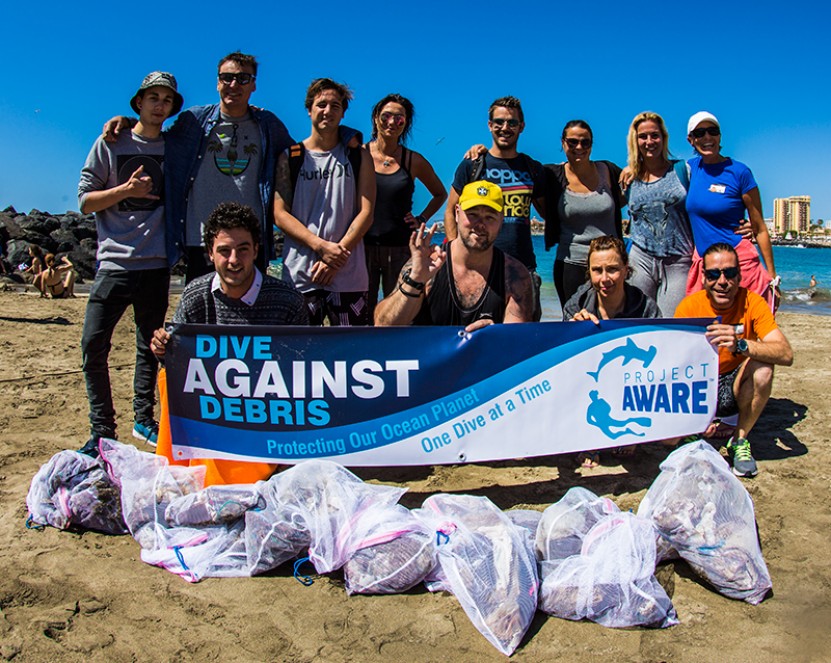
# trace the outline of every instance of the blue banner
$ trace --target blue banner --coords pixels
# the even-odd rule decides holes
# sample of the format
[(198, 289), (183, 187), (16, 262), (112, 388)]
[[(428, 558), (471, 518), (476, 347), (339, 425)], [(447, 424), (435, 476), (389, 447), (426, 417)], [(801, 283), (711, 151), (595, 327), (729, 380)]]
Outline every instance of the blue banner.
[(691, 434), (705, 429), (714, 414), (718, 374), (718, 356), (703, 334), (710, 320), (675, 320), (617, 321), (492, 325), (471, 334), (452, 327), (324, 328), (182, 325), (174, 330), (166, 354), (169, 411), (174, 454), (178, 458), (219, 458), (292, 464), (310, 458), (329, 458), (347, 466), (444, 464), (537, 456), (638, 443)]

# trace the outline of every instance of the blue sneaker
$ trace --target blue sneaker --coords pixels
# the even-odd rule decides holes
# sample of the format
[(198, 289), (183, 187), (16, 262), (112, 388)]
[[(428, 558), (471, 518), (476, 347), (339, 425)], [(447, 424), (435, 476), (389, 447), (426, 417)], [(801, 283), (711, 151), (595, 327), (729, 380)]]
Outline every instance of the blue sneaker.
[(749, 441), (745, 438), (739, 438), (731, 437), (727, 444), (727, 449), (732, 458), (732, 469), (734, 474), (739, 477), (755, 477), (758, 473), (756, 462), (751, 453), (751, 449)]
[(132, 432), (133, 437), (143, 441), (152, 447), (156, 447), (158, 436), (158, 423), (152, 420), (144, 423), (136, 422)]

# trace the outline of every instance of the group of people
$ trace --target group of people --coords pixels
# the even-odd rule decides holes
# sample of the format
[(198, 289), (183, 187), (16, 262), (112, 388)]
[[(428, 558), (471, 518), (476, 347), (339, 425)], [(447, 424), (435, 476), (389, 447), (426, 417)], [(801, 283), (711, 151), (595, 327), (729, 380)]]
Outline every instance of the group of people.
[[(75, 297), (74, 287), (77, 276), (73, 264), (67, 255), (62, 255), (59, 260), (54, 253), (48, 253), (44, 255), (42, 250), (38, 245), (30, 244), (28, 248), (29, 259), (27, 264), (23, 264), (18, 267), (25, 281), (35, 286), (42, 298), (62, 299)], [(11, 273), (4, 264), (3, 273)], [(5, 262), (0, 255), (0, 264)]]
[[(117, 435), (106, 360), (115, 325), (129, 306), (134, 308), (137, 347), (133, 435), (154, 444), (159, 437), (154, 411), (158, 361), (170, 337), (164, 329), (170, 268), (184, 258), (187, 284), (173, 322), (272, 325), (463, 325), (470, 332), (490, 324), (537, 321), (541, 318), (540, 283), (531, 237), (531, 205), (545, 220), (545, 248), (558, 245), (553, 277), (568, 320), (671, 316), (686, 293), (702, 289), (716, 317), (734, 309), (741, 319), (750, 301), (753, 317), (741, 333), (724, 321), (707, 329), (712, 343), (741, 357), (739, 372), (729, 369), (740, 420), (728, 445), (735, 458), (750, 456), (746, 437), (760, 411), (758, 393), (771, 392), (756, 364), (790, 363), (792, 355), (772, 316), (777, 280), (757, 187), (748, 168), (720, 154), (720, 126), (713, 114), (701, 112), (691, 117), (688, 139), (699, 155), (688, 163), (670, 160), (665, 123), (654, 113), (639, 114), (629, 130), (629, 166), (591, 160), (592, 130), (582, 119), (568, 122), (561, 135), (567, 162), (545, 166), (516, 149), (525, 126), (521, 103), (514, 97), (497, 98), (487, 111), (492, 147), (474, 146), (456, 170), (449, 195), (426, 158), (405, 146), (415, 115), (412, 102), (398, 94), (387, 95), (372, 108), (372, 138), (364, 144), (360, 133), (341, 124), (353, 95), (346, 86), (325, 77), (313, 80), (304, 99), (311, 125), (310, 136), (297, 143), (274, 113), (249, 105), (259, 67), (254, 57), (235, 51), (219, 61), (217, 77), (218, 104), (184, 109), (174, 76), (163, 71), (149, 74), (129, 102), (139, 119), (117, 117), (107, 123), (88, 156), (78, 189), (81, 210), (96, 213), (99, 267), (90, 294), (82, 339), (83, 363), (90, 405), (91, 437), (82, 450), (94, 454), (99, 438)], [(267, 263), (275, 257), (274, 225), (284, 233), (282, 281), (267, 275)], [(435, 246), (427, 221), (445, 202), (445, 244)], [(623, 244), (621, 207), (630, 208), (633, 267)], [(425, 208), (413, 215), (413, 194), (418, 179), (432, 195)], [(755, 387), (747, 416), (742, 416), (747, 383)], [(754, 298), (759, 295), (770, 303), (764, 320)], [(734, 461), (736, 473), (752, 477), (752, 471)], [(750, 237), (756, 238), (767, 268), (763, 267)], [(163, 131), (164, 120), (179, 114), (172, 126)]]

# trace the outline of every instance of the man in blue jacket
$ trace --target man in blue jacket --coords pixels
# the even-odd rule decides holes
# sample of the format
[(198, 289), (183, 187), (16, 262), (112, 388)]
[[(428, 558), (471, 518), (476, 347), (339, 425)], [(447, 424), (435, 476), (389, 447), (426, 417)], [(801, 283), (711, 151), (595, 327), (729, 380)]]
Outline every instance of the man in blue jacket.
[(220, 202), (233, 201), (250, 206), (260, 219), (263, 239), (257, 259), (257, 267), (265, 274), (267, 261), (274, 258), (272, 188), (277, 156), (294, 143), (285, 126), (272, 112), (249, 106), (249, 99), (256, 89), (257, 61), (253, 56), (235, 51), (221, 59), (218, 66), (219, 104), (192, 107), (182, 112), (166, 134), (165, 182), (168, 188), (167, 211), (168, 256), (172, 266), (184, 254), (187, 259), (187, 282), (214, 270), (201, 244), (203, 223)]

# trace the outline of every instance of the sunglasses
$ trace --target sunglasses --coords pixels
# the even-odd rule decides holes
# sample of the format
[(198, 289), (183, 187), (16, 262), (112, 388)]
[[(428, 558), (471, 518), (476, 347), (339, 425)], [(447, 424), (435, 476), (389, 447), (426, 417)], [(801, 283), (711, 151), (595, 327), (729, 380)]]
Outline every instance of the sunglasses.
[(696, 128), (689, 133), (695, 138), (702, 138), (706, 134), (712, 137), (716, 137), (720, 135), (720, 131), (719, 127), (709, 127), (705, 128)]
[(506, 123), (509, 128), (514, 128), (519, 127), (520, 121), (514, 118), (507, 119), (505, 118), (493, 118), (489, 121), (496, 127), (503, 127)]
[(256, 78), (255, 75), (248, 73), (219, 73), (218, 78), (223, 84), (230, 85), (235, 81), (240, 85), (246, 85), (252, 82)]
[(588, 148), (592, 146), (593, 141), (589, 138), (565, 138), (564, 142), (572, 149), (580, 147)]
[(724, 269), (707, 269), (703, 270), (706, 279), (712, 282), (717, 281), (722, 274), (727, 280), (735, 280), (739, 275), (739, 267), (729, 267)]
[(395, 126), (403, 126), (406, 122), (406, 116), (402, 114), (393, 113), (387, 112), (382, 112), (380, 115), (380, 121), (382, 124), (386, 124), (392, 121)]
[(656, 141), (662, 138), (661, 132), (646, 132), (637, 134), (637, 138), (640, 140), (644, 140), (651, 139)]

